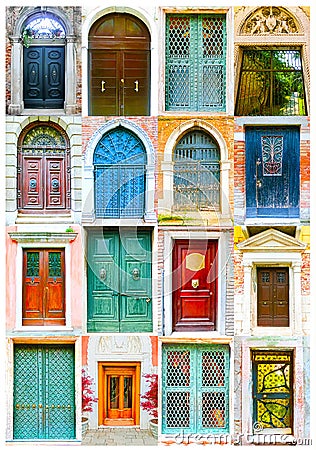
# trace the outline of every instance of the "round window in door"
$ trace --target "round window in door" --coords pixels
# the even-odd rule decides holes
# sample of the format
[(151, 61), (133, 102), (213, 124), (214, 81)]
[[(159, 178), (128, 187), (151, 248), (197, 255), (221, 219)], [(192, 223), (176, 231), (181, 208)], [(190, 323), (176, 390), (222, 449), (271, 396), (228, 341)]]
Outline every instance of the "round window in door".
[(149, 115), (150, 81), (150, 34), (145, 24), (137, 18), (129, 14), (113, 13), (100, 18), (92, 26), (89, 33), (89, 114), (102, 116), (141, 115)]
[(24, 104), (25, 108), (49, 108), (60, 109), (64, 107), (65, 95), (65, 39), (66, 35), (65, 26), (58, 17), (49, 12), (42, 10), (29, 17), (23, 26), (22, 39), (24, 47), (23, 54), (24, 61), (23, 90)]

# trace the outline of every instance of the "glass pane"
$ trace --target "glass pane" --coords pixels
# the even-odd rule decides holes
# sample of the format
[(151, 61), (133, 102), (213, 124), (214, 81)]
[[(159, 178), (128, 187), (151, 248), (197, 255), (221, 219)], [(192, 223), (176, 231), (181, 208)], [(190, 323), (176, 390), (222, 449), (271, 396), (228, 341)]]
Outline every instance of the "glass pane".
[(110, 379), (110, 408), (113, 409), (119, 409), (119, 377), (111, 376)]
[(38, 277), (39, 275), (39, 252), (27, 252), (27, 271), (26, 276), (29, 277)]
[(61, 277), (61, 253), (59, 252), (49, 252), (49, 277)]
[(167, 392), (166, 403), (167, 401), (166, 410), (166, 424), (168, 428), (190, 428), (190, 392), (174, 392), (170, 391), (172, 392)]
[(128, 377), (124, 377), (124, 408), (132, 408), (132, 377), (130, 376)]
[(30, 20), (27, 25), (24, 29), (24, 33), (25, 33), (29, 36), (34, 39), (56, 39), (65, 38), (66, 34), (63, 25), (53, 17), (49, 15), (43, 10), (43, 16), (38, 16)]
[(202, 392), (202, 427), (207, 428), (224, 428), (226, 425), (226, 398), (224, 392)]
[(167, 386), (190, 386), (190, 351), (168, 351), (167, 354)]
[(225, 356), (224, 352), (219, 351), (213, 352), (202, 352), (202, 387), (218, 386), (217, 387), (225, 385)]

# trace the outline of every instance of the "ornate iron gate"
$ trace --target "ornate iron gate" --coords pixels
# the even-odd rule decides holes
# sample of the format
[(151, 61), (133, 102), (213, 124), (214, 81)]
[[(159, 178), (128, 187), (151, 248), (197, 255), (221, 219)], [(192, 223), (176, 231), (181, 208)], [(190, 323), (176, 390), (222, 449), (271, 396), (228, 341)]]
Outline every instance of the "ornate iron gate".
[(74, 349), (73, 345), (27, 345), (17, 344), (14, 349), (14, 439), (21, 440), (68, 440), (75, 439), (75, 420)]
[(177, 15), (171, 14), (167, 16), (166, 31), (166, 110), (207, 111), (225, 111), (226, 63), (226, 15)]
[(162, 384), (163, 394), (162, 433), (168, 433), (228, 433), (229, 429), (229, 347), (224, 345), (206, 345), (181, 344), (177, 345), (164, 345), (162, 356)]

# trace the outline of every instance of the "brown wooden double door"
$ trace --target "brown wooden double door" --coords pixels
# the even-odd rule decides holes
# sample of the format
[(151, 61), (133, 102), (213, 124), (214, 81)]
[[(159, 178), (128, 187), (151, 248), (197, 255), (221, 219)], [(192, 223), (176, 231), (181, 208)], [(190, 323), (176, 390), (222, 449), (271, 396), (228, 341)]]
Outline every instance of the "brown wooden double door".
[(216, 326), (217, 292), (217, 253), (218, 243), (214, 240), (176, 240), (173, 251), (173, 331), (215, 330)]
[(285, 327), (289, 326), (289, 270), (285, 267), (275, 268), (271, 267), (257, 268), (257, 287), (258, 291), (257, 298), (257, 326), (272, 326)]
[(65, 284), (64, 249), (28, 249), (24, 251), (23, 260), (23, 311), (22, 324), (28, 326), (32, 325), (36, 326), (41, 325), (65, 325)]
[(122, 14), (114, 13), (101, 18), (92, 26), (89, 36), (89, 81), (90, 85), (89, 102), (89, 115), (112, 115), (118, 116), (125, 115), (149, 115), (150, 57), (150, 37), (147, 27), (138, 19), (128, 14)]
[(139, 424), (139, 412), (140, 380), (140, 363), (105, 363), (99, 363), (99, 425), (120, 426), (129, 426)]

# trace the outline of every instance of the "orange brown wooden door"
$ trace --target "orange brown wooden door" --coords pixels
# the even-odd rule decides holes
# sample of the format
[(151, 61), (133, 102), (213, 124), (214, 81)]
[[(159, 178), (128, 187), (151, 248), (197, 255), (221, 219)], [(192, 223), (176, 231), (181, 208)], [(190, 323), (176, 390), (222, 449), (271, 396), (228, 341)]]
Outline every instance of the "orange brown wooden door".
[(285, 327), (289, 326), (289, 275), (288, 268), (273, 268), (258, 268), (257, 271), (258, 284), (257, 315), (257, 326), (274, 326)]
[(147, 27), (138, 19), (128, 14), (114, 13), (101, 18), (92, 26), (89, 35), (89, 73), (90, 83), (89, 108), (90, 114), (103, 116), (112, 115), (149, 115), (150, 49), (150, 37)]
[(215, 330), (216, 324), (217, 284), (217, 241), (204, 241), (180, 240), (175, 242), (173, 253), (173, 328), (175, 331), (196, 330)]
[(119, 364), (114, 365), (110, 363), (99, 363), (99, 370), (100, 381), (99, 390), (99, 424), (114, 426), (129, 426), (139, 424), (139, 403), (140, 363), (128, 363), (128, 366)]
[(28, 249), (24, 251), (23, 262), (23, 311), (22, 324), (27, 326), (34, 325), (65, 325), (65, 300), (64, 249)]

